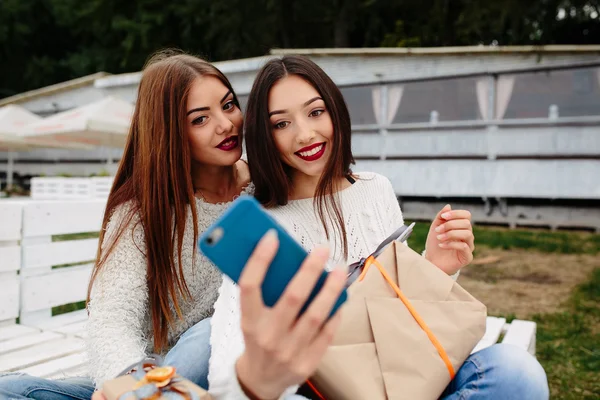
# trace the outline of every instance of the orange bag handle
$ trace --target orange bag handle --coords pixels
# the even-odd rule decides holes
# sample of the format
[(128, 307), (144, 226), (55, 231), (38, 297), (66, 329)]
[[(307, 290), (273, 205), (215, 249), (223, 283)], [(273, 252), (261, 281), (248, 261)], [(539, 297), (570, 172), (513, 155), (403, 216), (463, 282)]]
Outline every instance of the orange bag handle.
[(381, 264), (373, 257), (371, 256), (366, 260), (364, 270), (358, 278), (359, 282), (363, 280), (371, 264), (375, 264), (386, 281), (392, 288), (421, 328), (427, 335), (429, 339), (438, 352), (446, 366), (450, 375), (451, 381), (455, 376), (455, 370), (444, 348), (412, 305), (406, 296), (402, 292), (396, 283), (391, 278)]

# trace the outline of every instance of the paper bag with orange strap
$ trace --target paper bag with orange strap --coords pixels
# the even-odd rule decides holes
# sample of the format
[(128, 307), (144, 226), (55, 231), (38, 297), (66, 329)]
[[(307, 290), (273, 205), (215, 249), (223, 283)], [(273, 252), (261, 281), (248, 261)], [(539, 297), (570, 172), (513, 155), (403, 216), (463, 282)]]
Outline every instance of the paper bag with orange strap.
[(341, 325), (335, 338), (318, 369), (309, 382), (320, 393), (319, 397), (329, 400), (438, 399), (459, 368), (485, 333), (486, 317), (486, 307), (472, 296), (449, 276), (405, 245), (392, 241), (378, 256), (366, 258), (361, 276), (348, 289), (349, 299), (344, 306)]

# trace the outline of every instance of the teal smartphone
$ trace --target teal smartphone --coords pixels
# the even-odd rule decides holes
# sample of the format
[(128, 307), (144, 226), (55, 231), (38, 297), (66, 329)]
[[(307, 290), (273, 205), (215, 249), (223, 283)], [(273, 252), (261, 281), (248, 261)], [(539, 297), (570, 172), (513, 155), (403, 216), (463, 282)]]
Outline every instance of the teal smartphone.
[[(199, 248), (205, 256), (215, 264), (224, 274), (237, 283), (244, 267), (259, 241), (271, 229), (277, 230), (279, 245), (278, 251), (267, 272), (262, 285), (263, 302), (271, 308), (276, 304), (288, 284), (300, 268), (308, 254), (263, 208), (252, 196), (242, 196), (234, 201), (230, 207), (224, 213), (199, 239)], [(324, 285), (328, 273), (324, 270), (299, 314), (303, 313)], [(331, 315), (347, 300), (347, 293), (345, 288), (334, 305)]]

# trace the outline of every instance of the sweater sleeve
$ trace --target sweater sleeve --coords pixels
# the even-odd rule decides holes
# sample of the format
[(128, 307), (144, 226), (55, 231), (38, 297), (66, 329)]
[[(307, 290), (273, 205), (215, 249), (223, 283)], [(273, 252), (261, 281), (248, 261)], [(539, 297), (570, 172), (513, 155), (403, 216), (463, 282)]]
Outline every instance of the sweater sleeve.
[[(141, 225), (136, 225), (137, 219), (134, 217), (130, 224), (126, 227), (94, 282), (88, 306), (89, 316), (87, 323), (87, 338), (86, 343), (89, 362), (89, 374), (99, 389), (105, 380), (113, 378), (128, 366), (141, 360), (146, 354), (149, 338), (145, 337), (143, 329), (148, 308), (148, 298), (146, 278), (145, 242)], [(107, 226), (102, 250), (106, 251), (121, 223), (128, 213), (128, 206), (120, 206), (114, 213)]]
[[(215, 311), (211, 323), (211, 354), (208, 379), (209, 383), (209, 392), (214, 400), (248, 400), (238, 381), (235, 365), (244, 350), (244, 343), (241, 328), (241, 319), (239, 293), (239, 288), (225, 275), (219, 293), (219, 297), (215, 304)], [(292, 394), (299, 388), (295, 386), (288, 389), (280, 398), (283, 399)]]

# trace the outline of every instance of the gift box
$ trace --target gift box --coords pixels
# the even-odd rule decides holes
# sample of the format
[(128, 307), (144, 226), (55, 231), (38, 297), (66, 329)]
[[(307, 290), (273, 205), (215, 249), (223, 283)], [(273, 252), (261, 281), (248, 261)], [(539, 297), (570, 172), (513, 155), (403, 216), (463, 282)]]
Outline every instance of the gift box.
[(102, 392), (107, 400), (209, 400), (211, 398), (207, 391), (196, 385), (190, 381), (177, 375), (174, 367), (164, 366), (159, 366), (154, 362), (141, 363), (138, 367), (131, 368), (131, 372), (104, 383), (102, 387)]

